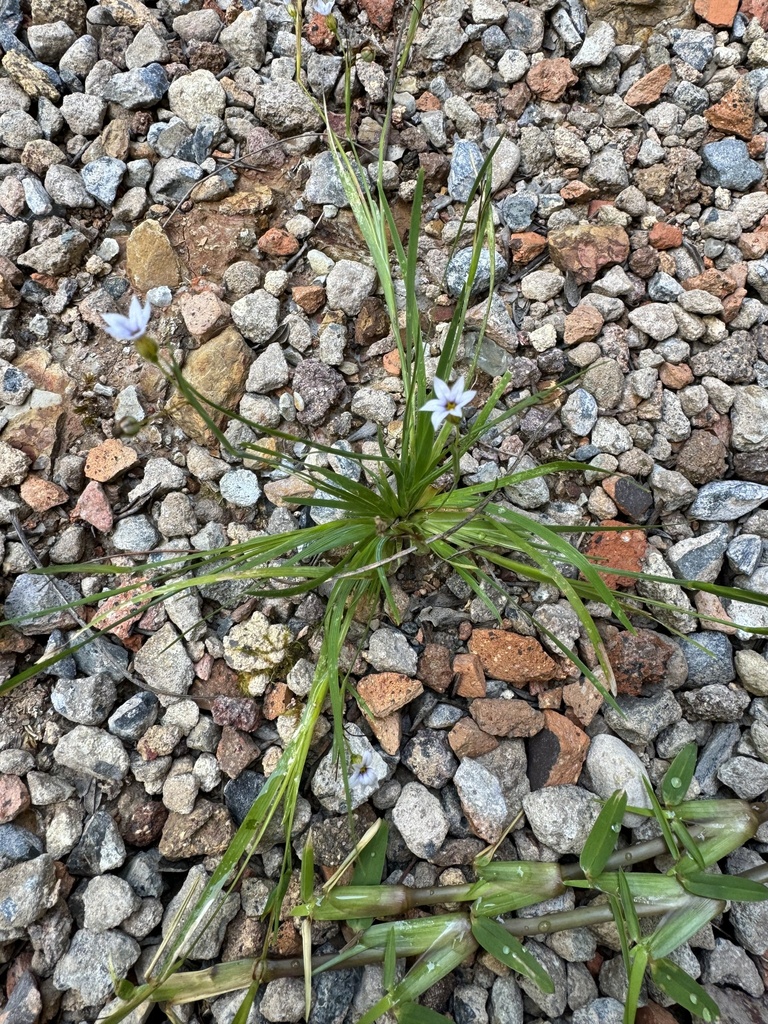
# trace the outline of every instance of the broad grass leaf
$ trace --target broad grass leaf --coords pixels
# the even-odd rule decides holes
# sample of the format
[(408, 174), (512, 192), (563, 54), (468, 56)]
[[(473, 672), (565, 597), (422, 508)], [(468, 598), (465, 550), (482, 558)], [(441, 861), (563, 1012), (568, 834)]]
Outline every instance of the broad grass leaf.
[(489, 953), (508, 967), (532, 981), (543, 991), (549, 994), (554, 993), (554, 984), (550, 976), (535, 957), (524, 949), (520, 941), (512, 936), (496, 921), (485, 917), (476, 917), (472, 923), (472, 933), (479, 944)]
[(662, 781), (661, 788), (662, 800), (667, 807), (675, 807), (684, 801), (695, 772), (698, 749), (696, 742), (690, 742), (674, 758)]
[(715, 1021), (719, 1016), (719, 1007), (703, 988), (681, 968), (667, 958), (651, 961), (651, 975), (655, 984), (668, 996), (692, 1014), (702, 1018), (706, 1022)]
[(623, 791), (616, 791), (605, 803), (592, 828), (582, 851), (579, 862), (582, 870), (588, 878), (601, 874), (610, 855), (615, 850), (627, 804), (627, 794)]

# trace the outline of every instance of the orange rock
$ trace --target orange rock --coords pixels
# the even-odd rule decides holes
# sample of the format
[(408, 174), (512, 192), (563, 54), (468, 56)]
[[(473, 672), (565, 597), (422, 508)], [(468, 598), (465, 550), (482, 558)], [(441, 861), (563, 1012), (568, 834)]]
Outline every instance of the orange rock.
[(311, 315), (319, 310), (325, 302), (325, 290), (323, 286), (319, 285), (299, 285), (292, 288), (292, 298), (301, 309), (308, 314)]
[(336, 40), (334, 34), (328, 25), (326, 16), (316, 12), (311, 17), (304, 29), (303, 34), (310, 44), (318, 50), (330, 50), (334, 45)]
[(378, 718), (384, 718), (403, 707), (423, 692), (423, 687), (420, 681), (395, 672), (369, 674), (358, 683), (358, 693), (372, 713)]
[(386, 30), (389, 26), (392, 20), (394, 8), (394, 0), (361, 0), (361, 5), (368, 15), (368, 18), (375, 27), (381, 30)]
[(630, 251), (629, 239), (625, 230), (617, 225), (601, 225), (582, 222), (576, 225), (567, 226), (550, 232), (548, 238), (551, 259), (560, 270), (572, 273), (577, 283), (582, 284), (594, 281), (600, 271), (607, 267), (622, 263), (628, 258)]
[(658, 250), (665, 250), (679, 247), (682, 243), (683, 235), (681, 228), (675, 225), (660, 222), (656, 222), (651, 229), (648, 236), (649, 244)]
[(704, 115), (707, 121), (715, 128), (726, 133), (738, 135), (748, 140), (752, 139), (754, 124), (754, 116), (755, 98), (746, 76), (742, 76), (735, 84), (717, 103), (705, 110)]
[(21, 485), (20, 492), (22, 498), (35, 512), (44, 512), (67, 501), (68, 496), (65, 490), (57, 485), (40, 477), (29, 475)]
[(634, 634), (627, 631), (620, 631), (604, 645), (614, 673), (618, 693), (635, 696), (639, 694), (644, 686), (657, 686), (665, 683), (679, 685), (686, 680), (687, 670), (682, 652), (672, 641), (651, 630), (637, 629)]
[(397, 349), (393, 349), (392, 351), (385, 354), (382, 359), (382, 364), (385, 371), (390, 375), (395, 376), (399, 376), (401, 372), (401, 366), (399, 353)]
[(528, 749), (528, 769), (531, 788), (535, 790), (547, 786), (575, 784), (578, 780), (591, 741), (586, 733), (562, 715), (552, 710), (545, 710), (544, 715), (544, 728), (529, 740)]
[(562, 696), (563, 686), (556, 686), (541, 690), (537, 695), (538, 699), (538, 706), (540, 710), (558, 710), (562, 702)]
[[(618, 530), (609, 530), (593, 533), (584, 548), (584, 554), (595, 566), (605, 565), (615, 569), (622, 569), (633, 572), (641, 571), (643, 558), (647, 548), (647, 541), (644, 531), (628, 528)], [(635, 581), (630, 577), (601, 572), (600, 576), (610, 589), (633, 586)], [(626, 525), (615, 520), (604, 520), (600, 525), (604, 527), (620, 527)]]
[(737, 284), (727, 273), (714, 268), (710, 268), (695, 276), (685, 279), (681, 282), (685, 290), (701, 289), (709, 292), (722, 299), (736, 290)]
[(690, 367), (686, 364), (673, 364), (664, 362), (659, 369), (659, 378), (664, 386), (674, 390), (678, 390), (691, 384), (694, 378)]
[(729, 323), (737, 316), (747, 292), (745, 288), (739, 288), (731, 295), (726, 297), (723, 301), (723, 311), (722, 318), (725, 323)]
[(101, 532), (108, 532), (113, 526), (113, 516), (109, 501), (100, 483), (92, 480), (85, 488), (79, 497), (75, 507), (70, 514), (71, 520), (81, 520), (88, 523)]
[(263, 698), (262, 710), (264, 718), (268, 720), (273, 720), (286, 713), (294, 702), (294, 697), (285, 683), (276, 683)]
[(712, 25), (718, 27), (732, 27), (739, 4), (739, 0), (695, 0), (694, 9), (697, 14)]
[(745, 258), (750, 260), (759, 259), (768, 251), (768, 233), (764, 232), (745, 232), (740, 237), (737, 244)]
[(595, 190), (580, 180), (575, 180), (570, 182), (560, 190), (560, 195), (566, 202), (588, 200), (595, 198), (597, 194)]
[(509, 242), (510, 251), (513, 255), (513, 263), (517, 265), (525, 265), (542, 253), (547, 246), (547, 238), (537, 233), (530, 232), (515, 233), (510, 235)]
[(567, 347), (583, 342), (592, 340), (599, 335), (604, 323), (603, 317), (596, 308), (587, 304), (576, 307), (565, 319), (564, 342)]
[(89, 451), (85, 465), (85, 476), (89, 479), (104, 483), (115, 479), (138, 462), (138, 455), (134, 450), (117, 439), (109, 439)]
[(373, 716), (365, 715), (366, 720), (383, 750), (392, 757), (399, 752), (402, 736), (401, 714), (398, 710), (391, 714), (381, 718)]
[(568, 88), (579, 80), (572, 70), (570, 61), (564, 57), (540, 61), (531, 68), (526, 77), (526, 81), (532, 92), (543, 100), (551, 102), (555, 102), (562, 98)]
[(473, 654), (459, 654), (454, 658), (453, 671), (458, 677), (456, 688), (456, 695), (467, 698), (486, 697), (486, 680), (479, 657)]
[(658, 101), (664, 89), (671, 79), (672, 69), (669, 64), (661, 64), (632, 85), (624, 97), (624, 101), (629, 105), (634, 107), (652, 105)]
[(439, 110), (441, 107), (441, 103), (438, 97), (433, 94), (429, 91), (425, 89), (416, 100), (416, 109), (419, 111), (430, 111)]
[(563, 699), (567, 707), (571, 709), (580, 724), (585, 727), (589, 725), (602, 706), (604, 698), (590, 681), (569, 683), (563, 687)]
[(477, 724), (483, 731), (494, 736), (517, 737), (532, 737), (544, 728), (544, 715), (523, 699), (483, 698), (472, 701), (470, 705), (470, 713)]
[(498, 747), (498, 739), (484, 732), (469, 716), (459, 720), (449, 733), (448, 742), (456, 756), (462, 759), (466, 757), (476, 758)]
[(478, 655), (486, 674), (493, 678), (519, 685), (524, 685), (529, 682), (547, 682), (560, 677), (560, 671), (554, 660), (547, 654), (538, 640), (501, 630), (489, 629), (474, 629), (468, 643), (470, 652)]
[(766, 146), (768, 146), (768, 136), (764, 133), (760, 133), (753, 136), (747, 143), (748, 156), (756, 160), (765, 154)]
[(258, 239), (257, 245), (260, 250), (270, 256), (279, 257), (289, 257), (298, 252), (300, 246), (297, 238), (283, 229), (271, 228)]

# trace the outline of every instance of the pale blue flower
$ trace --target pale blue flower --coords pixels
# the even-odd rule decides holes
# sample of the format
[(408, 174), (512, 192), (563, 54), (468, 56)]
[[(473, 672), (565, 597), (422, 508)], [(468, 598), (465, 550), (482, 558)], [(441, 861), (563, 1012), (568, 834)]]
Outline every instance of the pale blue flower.
[(426, 402), (419, 410), (431, 413), (432, 424), (434, 429), (439, 429), (446, 420), (458, 423), (465, 414), (465, 408), (477, 394), (474, 390), (466, 390), (463, 374), (452, 386), (438, 378), (434, 378), (434, 391), (436, 397)]
[(313, 0), (313, 5), (314, 9), (318, 14), (326, 16), (330, 15), (334, 6), (334, 0)]
[(151, 306), (148, 301), (143, 308), (138, 298), (134, 296), (131, 301), (128, 316), (115, 313), (102, 314), (102, 318), (106, 324), (106, 332), (118, 341), (136, 341), (144, 336), (151, 316)]
[(372, 769), (373, 755), (369, 749), (365, 749), (361, 755), (353, 755), (351, 760), (352, 770), (349, 775), (349, 783), (350, 787), (360, 786), (361, 787), (368, 785), (376, 779)]

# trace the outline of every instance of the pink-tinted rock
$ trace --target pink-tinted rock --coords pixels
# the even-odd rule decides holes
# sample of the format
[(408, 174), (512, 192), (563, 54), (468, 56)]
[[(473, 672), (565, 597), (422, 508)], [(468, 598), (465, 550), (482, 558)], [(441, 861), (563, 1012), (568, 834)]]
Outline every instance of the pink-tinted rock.
[(71, 514), (71, 520), (81, 520), (88, 523), (101, 532), (108, 532), (112, 527), (114, 519), (108, 498), (101, 484), (95, 481), (91, 481), (82, 492)]

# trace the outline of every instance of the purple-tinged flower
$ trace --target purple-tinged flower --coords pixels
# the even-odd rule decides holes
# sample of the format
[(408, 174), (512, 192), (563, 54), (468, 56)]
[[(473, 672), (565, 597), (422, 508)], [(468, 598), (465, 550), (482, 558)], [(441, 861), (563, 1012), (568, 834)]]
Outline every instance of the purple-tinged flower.
[(106, 324), (106, 332), (117, 341), (125, 341), (130, 342), (138, 340), (144, 336), (151, 317), (151, 306), (148, 301), (143, 308), (138, 298), (134, 296), (131, 301), (128, 316), (115, 313), (102, 314), (102, 318)]
[(334, 6), (334, 0), (313, 0), (313, 7), (316, 12), (321, 15), (326, 16), (330, 15)]
[(349, 787), (366, 786), (375, 780), (375, 775), (372, 768), (373, 756), (372, 752), (366, 748), (361, 755), (353, 755), (351, 759), (352, 770), (349, 775)]
[(420, 407), (420, 411), (430, 412), (433, 428), (437, 430), (447, 420), (457, 424), (465, 414), (465, 408), (477, 394), (474, 390), (465, 390), (463, 374), (452, 386), (438, 378), (434, 378), (434, 391), (436, 397), (428, 401)]

